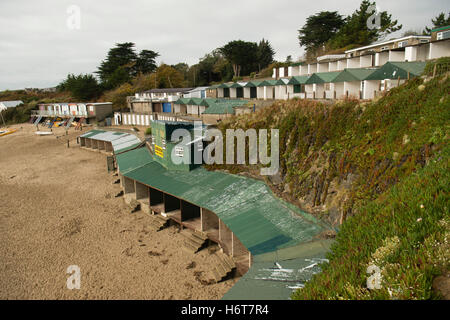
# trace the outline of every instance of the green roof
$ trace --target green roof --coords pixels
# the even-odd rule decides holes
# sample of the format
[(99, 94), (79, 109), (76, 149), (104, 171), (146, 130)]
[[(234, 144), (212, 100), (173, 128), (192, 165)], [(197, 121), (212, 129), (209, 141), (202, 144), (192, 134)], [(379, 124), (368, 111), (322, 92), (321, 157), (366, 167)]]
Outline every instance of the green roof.
[(107, 131), (103, 130), (97, 130), (93, 129), (95, 130), (90, 130), (90, 131), (80, 136), (81, 137), (85, 138), (89, 138), (100, 133), (103, 133)]
[(364, 80), (374, 72), (378, 69), (371, 68), (373, 69), (363, 68), (346, 68), (337, 75), (332, 82), (345, 82), (360, 81)]
[(217, 102), (215, 103), (211, 103), (208, 107), (202, 114), (235, 114), (234, 105), (224, 102)]
[(129, 172), (145, 165), (151, 163), (155, 161), (149, 151), (146, 147), (137, 149), (120, 154), (116, 154), (116, 159), (118, 166), (119, 170), (123, 176)]
[(221, 85), (219, 84), (215, 84), (217, 85), (213, 85), (207, 88), (208, 89), (216, 89)]
[(448, 26), (447, 26), (436, 28), (431, 30), (431, 32), (434, 32), (444, 30), (450, 29), (450, 25)]
[(262, 82), (264, 81), (260, 80), (252, 80), (254, 81), (250, 81), (243, 87), (256, 87)]
[(374, 72), (365, 79), (368, 80), (373, 80), (396, 79), (408, 79), (408, 71), (411, 77), (416, 77), (421, 75), (425, 67), (426, 62), (386, 62), (381, 68)]
[(240, 84), (241, 83), (236, 82), (234, 83), (229, 87), (232, 88), (242, 88), (245, 86)]
[(234, 84), (232, 83), (223, 83), (219, 85), (218, 88), (229, 88)]
[(304, 75), (302, 76), (295, 76), (290, 79), (288, 83), (288, 85), (292, 85), (305, 84), (309, 77), (308, 75)]
[(300, 210), (296, 207), (274, 196), (269, 187), (262, 181), (215, 171), (208, 171), (201, 167), (188, 171), (175, 171), (167, 170), (153, 158), (147, 148), (140, 148), (117, 156), (117, 161), (121, 174), (129, 178), (213, 212), (224, 222), (248, 250), (254, 255), (261, 254), (292, 246), (302, 242), (311, 241), (316, 235), (324, 230), (322, 226), (318, 224), (316, 219)]
[(198, 98), (194, 97), (195, 98), (190, 98), (187, 104), (190, 105), (197, 105), (197, 106), (202, 104), (203, 103), (203, 99), (202, 98)]
[(307, 79), (305, 83), (308, 84), (321, 83), (325, 83), (332, 82), (336, 76), (341, 72), (339, 71), (335, 71), (331, 72), (322, 72), (314, 73)]
[(178, 100), (174, 102), (174, 104), (187, 105), (190, 100), (190, 98), (182, 98), (178, 99)]
[(258, 83), (257, 87), (270, 86), (274, 86), (278, 85), (278, 80), (266, 80), (262, 81), (259, 85)]
[(135, 148), (142, 144), (142, 142), (138, 142), (140, 143), (136, 143), (128, 146), (121, 149), (115, 150), (114, 153), (115, 154), (117, 155), (124, 152)]

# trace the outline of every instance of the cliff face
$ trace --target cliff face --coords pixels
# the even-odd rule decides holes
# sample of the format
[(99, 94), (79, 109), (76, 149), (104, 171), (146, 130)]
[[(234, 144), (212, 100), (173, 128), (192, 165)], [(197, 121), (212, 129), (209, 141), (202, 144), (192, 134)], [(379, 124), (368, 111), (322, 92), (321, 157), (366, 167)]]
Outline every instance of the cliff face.
[(427, 79), (415, 79), (398, 88), (392, 90), (376, 101), (362, 103), (355, 100), (349, 100), (327, 105), (312, 101), (296, 100), (281, 102), (252, 114), (230, 119), (220, 124), (219, 129), (225, 134), (225, 129), (263, 129), (278, 128), (280, 133), (280, 169), (277, 175), (268, 177), (259, 176), (259, 167), (255, 165), (210, 165), (209, 169), (218, 169), (247, 175), (266, 180), (276, 194), (325, 220), (335, 226), (339, 225), (349, 217), (357, 213), (361, 204), (377, 197), (401, 180), (425, 165), (432, 155), (436, 153), (448, 139), (448, 133), (450, 79), (446, 76)]

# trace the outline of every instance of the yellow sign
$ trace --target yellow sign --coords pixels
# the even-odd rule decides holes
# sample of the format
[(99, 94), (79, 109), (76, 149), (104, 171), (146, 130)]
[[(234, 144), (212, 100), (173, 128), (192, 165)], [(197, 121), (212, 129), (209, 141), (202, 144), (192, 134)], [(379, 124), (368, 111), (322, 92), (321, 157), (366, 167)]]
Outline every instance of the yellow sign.
[(163, 149), (159, 146), (157, 145), (155, 145), (155, 154), (160, 157), (162, 158), (164, 157), (163, 153)]

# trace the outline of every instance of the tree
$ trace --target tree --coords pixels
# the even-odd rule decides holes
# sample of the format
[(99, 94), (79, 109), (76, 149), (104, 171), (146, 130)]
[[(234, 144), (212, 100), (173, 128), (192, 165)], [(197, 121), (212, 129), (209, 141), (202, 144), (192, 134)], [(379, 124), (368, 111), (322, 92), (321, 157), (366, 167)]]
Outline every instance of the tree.
[(155, 52), (151, 50), (142, 50), (139, 54), (136, 60), (135, 68), (135, 72), (136, 74), (143, 73), (143, 74), (150, 73), (155, 71), (157, 67), (155, 59), (159, 57), (159, 53)]
[(340, 14), (336, 11), (332, 12), (328, 11), (322, 11), (322, 12), (312, 15), (308, 17), (304, 26), (298, 31), (299, 35), (298, 37), (299, 41), (301, 47), (305, 47), (308, 54), (315, 51), (329, 41), (342, 26), (344, 24), (344, 20)]
[(273, 62), (274, 58), (275, 52), (272, 47), (268, 40), (262, 39), (259, 43), (258, 45), (257, 52), (258, 72), (259, 72)]
[(375, 16), (374, 8), (376, 8), (376, 3), (368, 0), (363, 0), (361, 3), (359, 8), (350, 16), (346, 17), (345, 22), (336, 34), (336, 35), (328, 41), (330, 49), (337, 49), (346, 47), (350, 45), (356, 46), (367, 45), (384, 37), (388, 34), (395, 32), (401, 29), (403, 25), (397, 25), (398, 21), (392, 19), (391, 15), (384, 11), (375, 13), (379, 19), (379, 25), (369, 29), (368, 25)]
[(442, 12), (440, 14), (433, 19), (431, 19), (433, 25), (431, 28), (425, 27), (423, 34), (430, 34), (432, 29), (443, 27), (450, 25), (450, 13), (449, 11), (448, 16), (449, 17), (445, 18), (445, 14), (446, 13)]
[(102, 92), (100, 87), (96, 79), (93, 75), (89, 74), (84, 74), (77, 75), (69, 74), (65, 80), (61, 82), (58, 86), (59, 91), (69, 91), (74, 98), (81, 101), (87, 101), (98, 98)]
[(224, 47), (218, 49), (231, 64), (233, 68), (234, 76), (238, 77), (242, 74), (248, 74), (253, 71), (254, 71), (257, 64), (257, 57), (256, 55), (258, 47), (256, 43), (239, 40), (235, 41), (228, 42)]
[[(130, 81), (133, 74), (133, 68), (137, 60), (137, 56), (134, 48), (135, 44), (130, 42), (118, 43), (115, 47), (110, 49), (105, 60), (102, 61), (96, 72), (98, 74), (103, 86), (107, 89), (111, 89), (123, 83)], [(122, 69), (119, 72), (118, 69)]]
[(137, 55), (135, 51), (135, 44), (131, 42), (127, 42), (125, 43), (117, 43), (114, 48), (111, 48), (108, 52), (106, 59), (102, 61), (96, 72), (99, 76), (103, 87), (108, 90), (115, 88), (126, 82), (130, 82), (132, 78), (136, 76), (140, 73), (151, 73), (157, 68), (155, 60), (159, 55), (159, 53), (149, 50), (143, 50)]

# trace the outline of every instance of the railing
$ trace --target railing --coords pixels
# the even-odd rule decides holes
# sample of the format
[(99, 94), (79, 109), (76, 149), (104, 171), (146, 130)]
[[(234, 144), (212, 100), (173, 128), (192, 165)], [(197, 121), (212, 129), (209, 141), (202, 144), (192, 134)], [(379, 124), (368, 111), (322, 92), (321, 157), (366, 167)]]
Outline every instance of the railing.
[(151, 120), (161, 120), (177, 122), (184, 122), (201, 121), (201, 118), (189, 115), (178, 114), (174, 113), (152, 113), (148, 114), (142, 113), (130, 113), (114, 112), (114, 125), (136, 125), (149, 126)]
[(31, 113), (32, 116), (63, 116), (70, 117), (68, 116), (83, 117), (87, 117), (87, 112), (81, 111), (61, 111), (41, 110), (32, 110)]

